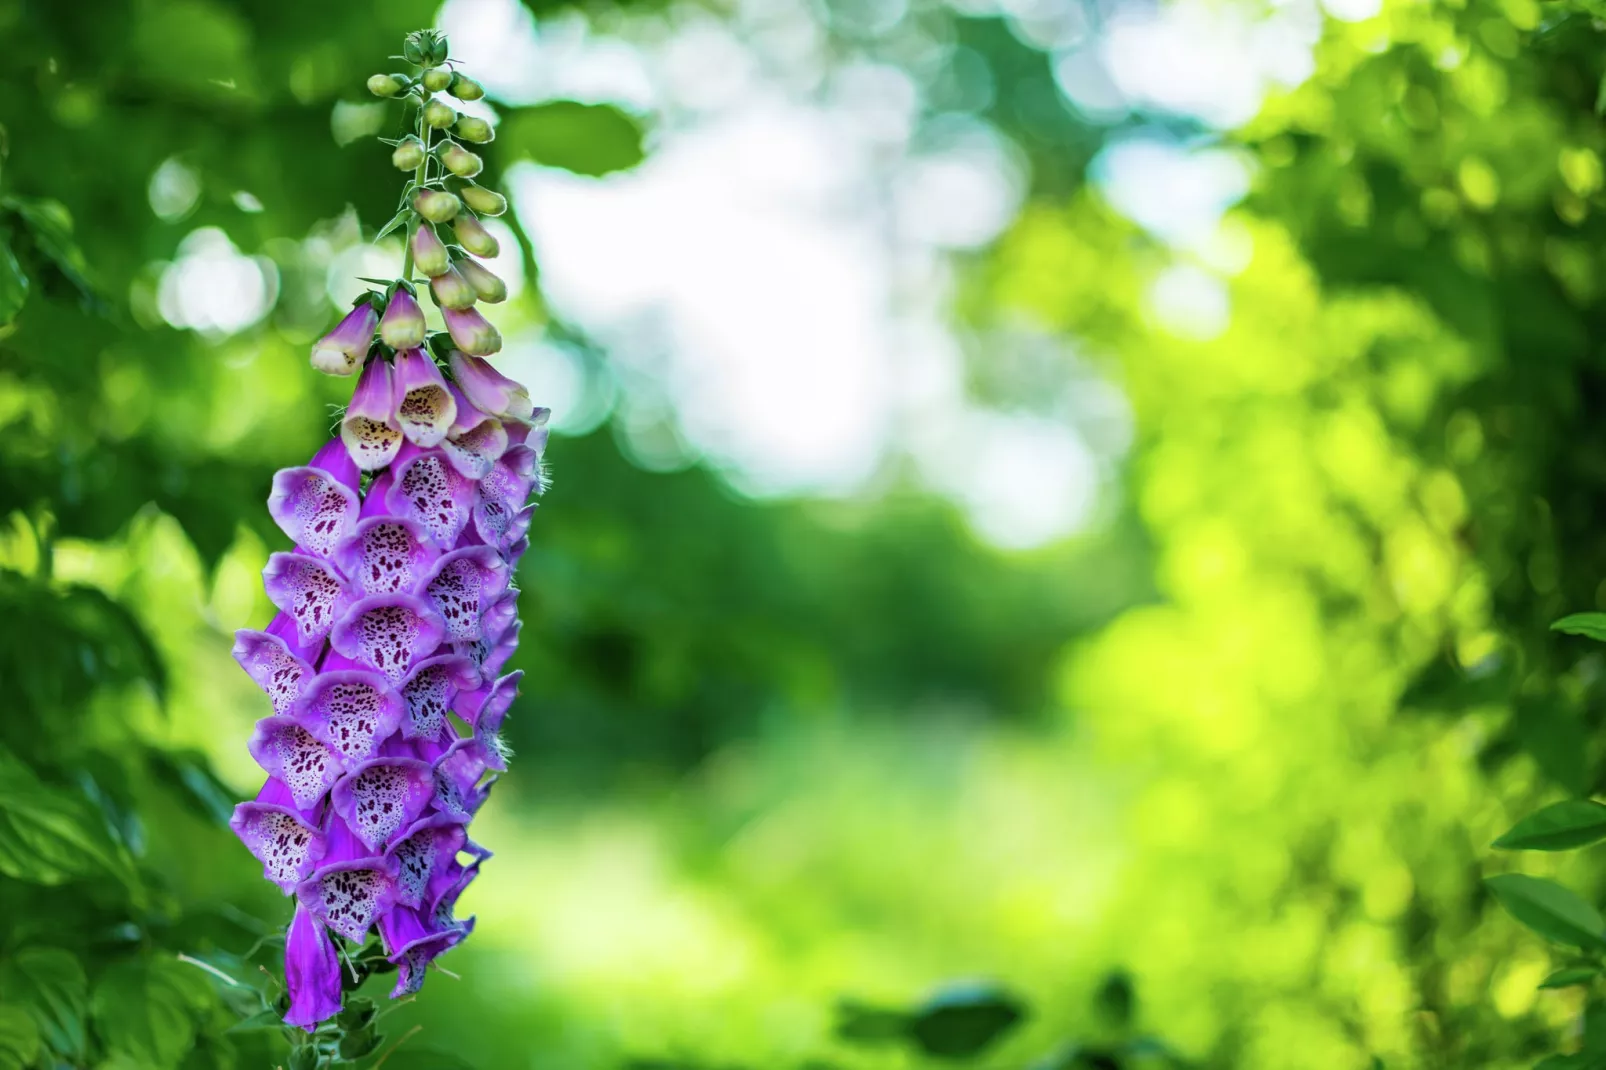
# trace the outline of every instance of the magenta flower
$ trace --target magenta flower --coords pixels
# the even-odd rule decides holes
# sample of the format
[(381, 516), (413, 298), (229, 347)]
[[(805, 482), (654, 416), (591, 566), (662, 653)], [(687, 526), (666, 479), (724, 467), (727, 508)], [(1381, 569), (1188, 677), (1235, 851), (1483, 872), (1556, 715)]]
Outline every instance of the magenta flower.
[(416, 445), (427, 448), (439, 445), (446, 437), (456, 417), (457, 403), (432, 358), (419, 349), (410, 349), (397, 353), (393, 376), (397, 418), (404, 436)]
[(379, 316), (366, 296), (341, 321), (334, 329), (315, 343), (311, 353), (312, 367), (329, 374), (340, 375), (352, 375), (362, 364), (372, 344)]
[(522, 385), (500, 374), (486, 361), (464, 353), (453, 352), (449, 358), (455, 382), (473, 406), (487, 413), (501, 418), (528, 421), (535, 410), (527, 392)]
[[(455, 918), (455, 903), (490, 854), (468, 838), (468, 826), (508, 761), (499, 730), (517, 692), (521, 673), (501, 674), (520, 634), (513, 572), (527, 545), (531, 493), (541, 490), (539, 430), (511, 442), (505, 418), (532, 413), (525, 391), (475, 358), (453, 354), (451, 383), (422, 349), (398, 352), (394, 369), (378, 355), (364, 369), (337, 438), (320, 449), (309, 464), (277, 474), (268, 507), (294, 548), (271, 555), (263, 578), (278, 614), (266, 630), (238, 632), (234, 656), (271, 700), (248, 745), (268, 778), (255, 800), (239, 804), (230, 825), (273, 883), (296, 902), (284, 953), (290, 1024), (310, 1031), (342, 1009), (341, 939), (359, 946), (376, 930), (386, 956), (398, 967), (394, 997), (419, 991), (432, 961), (467, 938), (474, 921)], [(473, 399), (492, 401), (494, 414)]]
[(374, 471), (386, 467), (396, 456), (404, 439), (396, 416), (390, 364), (386, 360), (376, 358), (368, 363), (360, 378), (341, 424), (341, 436), (354, 463), (365, 471)]
[(463, 352), (481, 357), (493, 354), (500, 350), (503, 341), (496, 329), (476, 310), (472, 308), (461, 310), (442, 308), (442, 315), (452, 340)]

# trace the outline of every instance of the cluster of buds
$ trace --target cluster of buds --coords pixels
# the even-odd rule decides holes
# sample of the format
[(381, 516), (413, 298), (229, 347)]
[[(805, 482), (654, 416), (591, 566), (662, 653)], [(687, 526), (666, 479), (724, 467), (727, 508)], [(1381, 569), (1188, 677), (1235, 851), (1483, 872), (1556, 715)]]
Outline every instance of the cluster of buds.
[[(272, 713), (257, 724), (249, 749), (268, 777), (256, 800), (237, 806), (231, 825), (274, 883), (297, 903), (286, 941), (287, 1023), (312, 1030), (342, 1007), (343, 973), (335, 935), (361, 948), (378, 928), (378, 956), (398, 970), (393, 998), (419, 990), (428, 964), (468, 936), (474, 919), (456, 919), (454, 905), (489, 853), (469, 839), (468, 826), (508, 758), (499, 733), (522, 674), (502, 673), (520, 633), (514, 577), (541, 482), (547, 413), (482, 358), (500, 343), (457, 287), (489, 301), (506, 296), (500, 282), (476, 262), (461, 270), (420, 220), (412, 237), (448, 323), (448, 335), (429, 334), (407, 270), (382, 293), (368, 293), (312, 351), (312, 364), (328, 372), (360, 375), (337, 435), (306, 464), (276, 474), (267, 506), (294, 549), (271, 555), (263, 579), (278, 614), (265, 630), (238, 632), (234, 656), (271, 700)], [(407, 58), (426, 68), (417, 85), (452, 86), (461, 96), (473, 83), (443, 71), (445, 39), (425, 32), (409, 37)], [(483, 234), (476, 221), (458, 236)]]

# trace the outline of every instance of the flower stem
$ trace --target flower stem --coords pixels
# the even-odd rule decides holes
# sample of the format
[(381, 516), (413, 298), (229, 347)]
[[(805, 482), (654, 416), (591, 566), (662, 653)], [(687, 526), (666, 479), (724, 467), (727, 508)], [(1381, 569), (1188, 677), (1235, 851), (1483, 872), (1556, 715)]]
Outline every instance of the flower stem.
[[(429, 93), (420, 86), (420, 96), (418, 122), (420, 139), (424, 146), (424, 157), (416, 169), (413, 180), (415, 187), (421, 187), (427, 178), (430, 145), (433, 130), (424, 120), (424, 104), (428, 102)], [(402, 271), (402, 280), (410, 284), (414, 258), (412, 238), (420, 222), (415, 214), (410, 220), (406, 229), (404, 260)]]

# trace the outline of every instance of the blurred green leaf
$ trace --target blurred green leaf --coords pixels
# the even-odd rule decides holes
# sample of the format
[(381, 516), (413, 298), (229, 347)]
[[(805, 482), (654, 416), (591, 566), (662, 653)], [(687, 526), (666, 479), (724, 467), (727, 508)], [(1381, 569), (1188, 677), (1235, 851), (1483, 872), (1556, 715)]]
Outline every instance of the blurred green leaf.
[(99, 299), (91, 282), (87, 259), (74, 238), (71, 215), (62, 203), (56, 200), (7, 197), (0, 204), (11, 210), (22, 223), (33, 249), (69, 283), (81, 300), (97, 304)]
[(1521, 820), (1493, 843), (1493, 847), (1506, 849), (1555, 851), (1576, 848), (1606, 839), (1606, 806), (1591, 800), (1578, 799), (1564, 801), (1548, 806)]
[(96, 981), (92, 1003), (95, 1031), (111, 1050), (124, 1052), (143, 1063), (161, 1068), (175, 1063), (194, 1043), (198, 1018), (214, 1004), (210, 986), (202, 972), (165, 956), (145, 956), (123, 961), (111, 967)]
[(0, 1005), (0, 1070), (19, 1070), (32, 1064), (39, 1052), (40, 1040), (34, 1018), (26, 1009), (13, 1005)]
[(1568, 889), (1552, 881), (1520, 874), (1504, 874), (1484, 879), (1485, 883), (1507, 911), (1518, 921), (1554, 942), (1590, 950), (1606, 950), (1606, 924), (1597, 910)]
[(1124, 1030), (1130, 1027), (1135, 1013), (1136, 997), (1131, 979), (1124, 971), (1112, 971), (1102, 982), (1094, 998), (1095, 1009), (1103, 1021), (1110, 1027), (1117, 1030)]
[(1600, 975), (1599, 969), (1591, 967), (1573, 967), (1558, 970), (1548, 975), (1537, 987), (1544, 989), (1556, 989), (1587, 984)]
[(857, 1044), (879, 1044), (900, 1040), (907, 1036), (913, 1017), (905, 1012), (869, 1005), (847, 998), (838, 1002), (835, 1035), (840, 1039)]
[(232, 790), (217, 778), (204, 755), (194, 751), (170, 752), (152, 748), (149, 753), (153, 770), (161, 781), (217, 824), (227, 826), (237, 801)]
[(1597, 1054), (1588, 1052), (1566, 1055), (1553, 1055), (1541, 1060), (1533, 1070), (1603, 1070), (1606, 1066), (1606, 1060)]
[(87, 979), (79, 961), (68, 951), (57, 948), (34, 946), (19, 949), (0, 962), (0, 995), (7, 1003), (27, 1008), (33, 1016), (44, 1043), (58, 1054), (70, 1059), (83, 1060), (86, 1049), (86, 1018), (88, 1007)]
[(260, 1011), (231, 1025), (227, 1031), (232, 1034), (264, 1030), (272, 1030), (277, 1031), (284, 1028), (283, 1015), (274, 1008), (268, 1008)]
[(21, 310), (26, 300), (29, 282), (4, 236), (0, 236), (0, 327), (10, 323)]
[(1550, 629), (1568, 634), (1582, 636), (1606, 643), (1606, 613), (1596, 612), (1583, 612), (1569, 615), (1552, 623)]
[(944, 989), (925, 1003), (913, 1016), (909, 1033), (927, 1054), (943, 1058), (961, 1058), (977, 1054), (998, 1041), (1024, 1019), (1026, 1010), (1019, 1000), (1001, 988), (983, 984), (963, 984)]
[(112, 840), (102, 819), (85, 800), (43, 783), (21, 761), (0, 747), (0, 872), (19, 880), (48, 885), (59, 884), (72, 879), (98, 875), (114, 876), (132, 891), (138, 890), (139, 880), (125, 851)]
[(502, 152), (514, 158), (526, 158), (543, 165), (568, 170), (581, 175), (598, 176), (634, 167), (644, 159), (643, 132), (636, 120), (612, 105), (559, 101), (515, 110), (506, 115), (498, 129), (496, 144)]

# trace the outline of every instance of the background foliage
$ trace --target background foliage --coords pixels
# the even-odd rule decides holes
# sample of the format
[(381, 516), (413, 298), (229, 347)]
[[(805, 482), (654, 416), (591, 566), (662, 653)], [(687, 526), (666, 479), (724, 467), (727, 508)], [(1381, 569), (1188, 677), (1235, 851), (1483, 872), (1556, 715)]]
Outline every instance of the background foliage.
[[(1318, 1067), (1509, 1067), (1600, 1041), (1580, 1028), (1592, 990), (1534, 988), (1567, 962), (1501, 914), (1483, 877), (1509, 869), (1562, 879), (1598, 903), (1602, 876), (1595, 854), (1494, 855), (1487, 843), (1536, 805), (1603, 790), (1601, 654), (1546, 625), (1564, 613), (1606, 608), (1601, 353), (1606, 129), (1595, 111), (1606, 54), (1588, 5), (1388, 0), (1372, 18), (1324, 21), (1313, 74), (1220, 141), (1252, 163), (1253, 189), (1209, 249), (1169, 247), (1114, 211), (1084, 172), (1110, 131), (1044, 101), (1048, 62), (989, 17), (921, 7), (989, 65), (997, 90), (983, 113), (1022, 146), (1032, 172), (1027, 206), (996, 245), (963, 263), (954, 320), (975, 329), (1030, 327), (1069, 340), (1125, 392), (1137, 429), (1115, 504), (1096, 530), (1038, 551), (1006, 553), (977, 540), (953, 507), (896, 474), (854, 501), (747, 501), (705, 468), (659, 475), (634, 468), (607, 427), (553, 445), (556, 476), (524, 567), (527, 691), (508, 728), (520, 760), (484, 820), (496, 858), (471, 896), (480, 930), (386, 1032), (422, 1028), (384, 1064), (497, 1066), (902, 1066), (981, 1051), (984, 1065)], [(333, 253), (384, 222), (396, 190), (381, 150), (339, 143), (347, 126), (375, 122), (359, 87), (434, 6), (183, 0), (48, 5), (0, 2), (0, 323), (0, 676), (9, 699), (0, 745), (0, 1066), (261, 1067), (287, 1058), (277, 1030), (240, 1029), (288, 911), (222, 825), (232, 802), (257, 786), (242, 744), (263, 703), (228, 657), (231, 630), (268, 619), (257, 572), (282, 541), (262, 507), (271, 471), (311, 455), (346, 387), (306, 368), (305, 347), (330, 321), (323, 279)], [(503, 111), (491, 173), (524, 159), (595, 176), (630, 168), (653, 146), (650, 117), (563, 100)], [(158, 311), (160, 270), (202, 229), (272, 263), (279, 287), (268, 318), (234, 332), (175, 328)], [(1153, 280), (1179, 263), (1224, 277), (1233, 316), (1213, 338), (1167, 328), (1149, 307)], [(162, 173), (194, 182), (181, 209), (164, 211)], [(987, 975), (1004, 987), (947, 989), (923, 1004), (935, 981)], [(559, 332), (535, 287), (515, 314)], [(835, 24), (833, 47), (899, 60)], [(1009, 385), (1010, 369), (977, 366), (977, 391)]]

